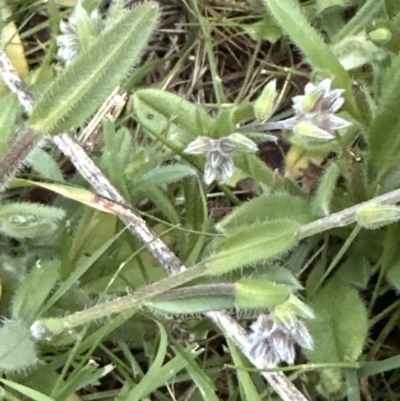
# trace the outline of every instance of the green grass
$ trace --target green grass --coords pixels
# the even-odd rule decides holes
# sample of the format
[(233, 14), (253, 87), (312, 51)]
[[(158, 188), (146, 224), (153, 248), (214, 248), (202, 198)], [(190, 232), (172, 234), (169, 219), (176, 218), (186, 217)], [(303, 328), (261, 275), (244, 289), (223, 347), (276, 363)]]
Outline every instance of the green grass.
[[(4, 1), (23, 43), (19, 53), (8, 54), (27, 84), (25, 90), (0, 60), (0, 75), (12, 81), (0, 86), (0, 246), (0, 383), (4, 400), (260, 400), (398, 400), (400, 363), (398, 342), (400, 274), (398, 238), (400, 234), (400, 168), (398, 130), (400, 6), (397, 1), (320, 0), (176, 1), (160, 0), (159, 7), (150, 2), (128, 11), (134, 5), (87, 0), (75, 10), (76, 26), (64, 27), (75, 2)], [(60, 56), (60, 23), (76, 42), (67, 64)], [(329, 94), (345, 102), (337, 107), (326, 105)], [(95, 121), (92, 111), (115, 102)], [(329, 77), (332, 82), (332, 93), (317, 86)], [(349, 121), (351, 126), (336, 131), (333, 125)], [(107, 100), (110, 91), (119, 84), (118, 96)], [(8, 26), (12, 42), (17, 39), (15, 27)], [(20, 96), (9, 94), (7, 84)], [(47, 138), (28, 155), (41, 138)]]

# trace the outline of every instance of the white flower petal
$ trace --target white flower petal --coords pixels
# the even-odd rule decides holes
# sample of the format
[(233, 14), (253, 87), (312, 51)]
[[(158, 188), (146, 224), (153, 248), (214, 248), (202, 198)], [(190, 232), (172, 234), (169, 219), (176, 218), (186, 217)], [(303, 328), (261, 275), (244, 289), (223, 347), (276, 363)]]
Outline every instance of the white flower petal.
[(184, 153), (191, 154), (204, 154), (211, 150), (214, 145), (214, 140), (208, 137), (204, 136), (199, 136), (199, 137), (194, 140), (194, 141), (190, 142), (188, 146), (185, 148)]
[(327, 79), (323, 79), (318, 85), (319, 88), (323, 89), (325, 95), (329, 94), (332, 82), (333, 81), (329, 78), (325, 78)]
[(211, 184), (211, 183), (219, 177), (219, 173), (218, 169), (213, 168), (209, 163), (206, 163), (205, 169), (204, 172), (204, 180), (207, 185)]

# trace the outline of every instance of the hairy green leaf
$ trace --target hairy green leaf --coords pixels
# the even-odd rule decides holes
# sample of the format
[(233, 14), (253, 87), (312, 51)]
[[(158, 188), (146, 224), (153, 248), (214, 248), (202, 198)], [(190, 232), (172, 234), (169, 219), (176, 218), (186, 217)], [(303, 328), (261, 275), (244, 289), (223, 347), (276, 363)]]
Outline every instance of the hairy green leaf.
[(323, 177), (316, 193), (313, 200), (312, 207), (313, 211), (316, 216), (325, 216), (330, 214), (330, 207), (334, 189), (336, 188), (336, 183), (340, 173), (340, 169), (336, 163), (333, 163), (327, 167), (324, 173)]
[(390, 166), (397, 159), (400, 148), (400, 138), (398, 134), (400, 125), (400, 121), (398, 109), (398, 105), (400, 101), (400, 54), (395, 57), (389, 70), (387, 71), (383, 87), (383, 92), (374, 118), (371, 124), (369, 135), (370, 150), (372, 159), (379, 169)]
[(210, 132), (212, 125), (212, 121), (210, 117), (201, 107), (186, 100), (178, 95), (161, 90), (153, 89), (143, 89), (135, 92), (133, 96), (133, 107), (135, 115), (141, 125), (152, 133), (165, 136), (170, 141), (183, 147), (200, 135), (206, 135), (210, 136)]
[(62, 172), (59, 165), (55, 159), (48, 153), (39, 147), (35, 147), (29, 154), (26, 160), (32, 167), (36, 171), (40, 174), (43, 179), (59, 182), (65, 182)]
[(345, 97), (350, 111), (353, 117), (357, 119), (359, 113), (352, 92), (350, 77), (341, 65), (337, 58), (327, 44), (325, 44), (322, 38), (306, 19), (297, 0), (285, 0), (284, 2), (280, 0), (263, 0), (268, 9), (282, 28), (288, 34), (290, 38), (300, 49), (314, 68), (319, 69), (331, 74), (335, 77), (335, 84), (339, 87), (346, 89)]
[(277, 256), (293, 247), (297, 242), (297, 232), (300, 225), (294, 221), (283, 219), (284, 220), (268, 221), (254, 224), (239, 228), (230, 235), (217, 241), (214, 246), (214, 252), (205, 261), (207, 274), (216, 275), (222, 274), (255, 262)]
[(397, 263), (391, 267), (388, 271), (387, 274), (387, 278), (394, 288), (399, 292), (400, 292), (400, 263)]
[(280, 192), (282, 193), (265, 194), (251, 200), (238, 207), (219, 223), (217, 226), (222, 232), (227, 233), (237, 230), (238, 227), (244, 226), (259, 222), (270, 220), (283, 219), (287, 218), (298, 222), (304, 224), (313, 220), (310, 210), (309, 202), (305, 199), (293, 196), (288, 193)]
[(10, 204), (0, 205), (0, 231), (4, 232), (7, 235), (17, 238), (29, 238), (47, 235), (51, 231), (57, 228), (58, 222), (65, 217), (65, 212), (59, 208), (31, 203), (8, 203)]
[(143, 174), (139, 179), (135, 180), (132, 186), (132, 190), (135, 194), (141, 191), (146, 192), (146, 187), (164, 185), (172, 183), (183, 179), (184, 178), (196, 175), (196, 170), (188, 165), (176, 164), (170, 164), (172, 165), (159, 166)]
[(188, 297), (184, 299), (164, 300), (152, 300), (147, 303), (150, 306), (164, 312), (176, 314), (199, 313), (203, 313), (211, 311), (215, 311), (234, 308), (235, 304), (233, 297), (221, 295), (217, 295), (211, 296), (206, 294), (202, 296)]
[(3, 370), (15, 371), (25, 369), (36, 364), (38, 361), (36, 354), (35, 345), (31, 337), (29, 327), (24, 322), (16, 320), (6, 321), (0, 329), (0, 369)]
[(241, 280), (235, 284), (236, 290), (236, 303), (237, 307), (242, 308), (267, 309), (272, 308), (282, 303), (288, 299), (291, 292), (288, 286), (271, 281), (264, 278), (256, 277), (258, 278), (246, 278)]
[(334, 362), (343, 362), (356, 361), (360, 355), (364, 346), (368, 332), (368, 320), (367, 311), (357, 291), (339, 279), (333, 279), (330, 283), (313, 298), (309, 305), (314, 311), (316, 315), (316, 319), (308, 322), (308, 326), (315, 343), (315, 350), (306, 352), (310, 361), (315, 363)]
[(17, 97), (13, 93), (0, 99), (0, 158), (4, 155), (8, 148), (8, 145), (14, 131), (14, 125), (18, 110), (19, 109)]
[(116, 25), (99, 37), (97, 41), (70, 66), (48, 87), (37, 102), (29, 121), (32, 128), (43, 133), (59, 133), (80, 125), (96, 110), (109, 94), (123, 79), (141, 54), (157, 24), (159, 15), (159, 9), (156, 2), (147, 2), (139, 5), (130, 11)]
[(347, 5), (348, 4), (347, 0), (316, 0), (317, 11), (320, 12), (321, 12), (331, 7), (338, 7), (338, 6), (342, 7)]

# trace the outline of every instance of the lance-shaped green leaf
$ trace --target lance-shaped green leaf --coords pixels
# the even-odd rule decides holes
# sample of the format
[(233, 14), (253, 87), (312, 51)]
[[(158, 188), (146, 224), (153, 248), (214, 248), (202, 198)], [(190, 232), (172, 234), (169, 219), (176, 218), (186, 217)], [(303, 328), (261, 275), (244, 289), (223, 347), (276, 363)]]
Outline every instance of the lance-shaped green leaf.
[(206, 267), (206, 274), (216, 275), (223, 274), (252, 263), (270, 258), (275, 257), (293, 247), (297, 242), (297, 235), (300, 224), (294, 221), (283, 219), (280, 220), (257, 223), (238, 229), (229, 236), (217, 241), (214, 246), (214, 253), (209, 256), (204, 262)]
[(44, 133), (59, 133), (82, 124), (101, 104), (113, 89), (118, 86), (140, 56), (157, 24), (159, 16), (159, 9), (156, 2), (147, 2), (139, 5), (130, 11), (116, 25), (99, 37), (97, 41), (70, 66), (46, 89), (37, 102), (29, 121), (30, 125), (34, 130)]
[(345, 97), (350, 111), (354, 118), (358, 118), (359, 114), (351, 88), (351, 81), (349, 76), (339, 62), (337, 58), (327, 44), (325, 44), (322, 38), (307, 20), (297, 0), (262, 0), (277, 22), (282, 28), (288, 34), (290, 38), (300, 49), (314, 68), (322, 70), (331, 74), (335, 77), (336, 86), (346, 89)]
[(30, 203), (10, 203), (5, 205), (0, 205), (0, 230), (7, 235), (17, 238), (30, 238), (48, 234), (48, 232), (57, 228), (57, 224), (65, 217), (65, 212), (61, 209), (54, 207)]
[(312, 209), (317, 216), (325, 216), (330, 214), (330, 207), (334, 189), (336, 188), (336, 184), (340, 173), (340, 169), (336, 163), (333, 163), (329, 166), (328, 166), (323, 176), (322, 180), (314, 197), (312, 205)]
[(200, 135), (205, 134), (209, 135), (212, 128), (212, 118), (199, 106), (186, 100), (178, 95), (161, 90), (153, 89), (143, 89), (135, 92), (133, 96), (133, 107), (135, 115), (141, 125), (155, 135), (164, 135), (167, 139), (175, 144), (185, 146), (195, 138)]
[(393, 58), (391, 67), (387, 70), (383, 84), (382, 95), (379, 100), (375, 116), (371, 124), (369, 135), (369, 146), (373, 162), (380, 168), (390, 167), (390, 165), (397, 164), (398, 155), (400, 148), (400, 139), (398, 133), (400, 124), (400, 120), (398, 110), (398, 105), (400, 101), (400, 53)]
[[(14, 318), (19, 318), (26, 322), (33, 322), (47, 297), (59, 278), (60, 266), (60, 260), (51, 260), (43, 263), (39, 263), (30, 273), (17, 290), (13, 297), (12, 304), (12, 313)], [(35, 292), (31, 290), (35, 288)]]
[(225, 233), (229, 233), (236, 230), (240, 226), (245, 226), (260, 221), (282, 219), (288, 219), (295, 220), (303, 224), (313, 221), (310, 209), (309, 202), (305, 199), (293, 196), (288, 193), (280, 192), (272, 194), (265, 194), (251, 200), (238, 207), (219, 223), (218, 222), (217, 228)]
[(17, 98), (13, 93), (7, 96), (0, 99), (0, 157), (2, 157), (5, 153), (8, 148), (8, 145), (11, 137), (12, 137), (14, 125), (18, 110), (18, 102)]

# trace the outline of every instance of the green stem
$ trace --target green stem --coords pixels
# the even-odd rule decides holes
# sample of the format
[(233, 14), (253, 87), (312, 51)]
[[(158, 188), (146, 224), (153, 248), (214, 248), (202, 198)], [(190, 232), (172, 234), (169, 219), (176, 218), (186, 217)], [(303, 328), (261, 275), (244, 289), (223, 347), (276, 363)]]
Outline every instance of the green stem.
[(331, 273), (336, 266), (347, 251), (361, 230), (362, 226), (356, 225), (352, 232), (343, 245), (331, 263), (323, 276), (314, 288), (312, 294), (313, 294), (318, 290), (325, 280)]
[(95, 320), (110, 316), (116, 313), (120, 313), (137, 306), (141, 305), (143, 301), (152, 298), (177, 286), (182, 285), (190, 281), (203, 275), (206, 269), (204, 265), (200, 264), (181, 273), (166, 278), (155, 283), (140, 289), (129, 295), (107, 302), (101, 303), (91, 308), (77, 312), (62, 318), (48, 320), (51, 324), (46, 325), (46, 319), (39, 321), (44, 325), (45, 329), (49, 330), (55, 334), (60, 330), (71, 329), (91, 322)]

